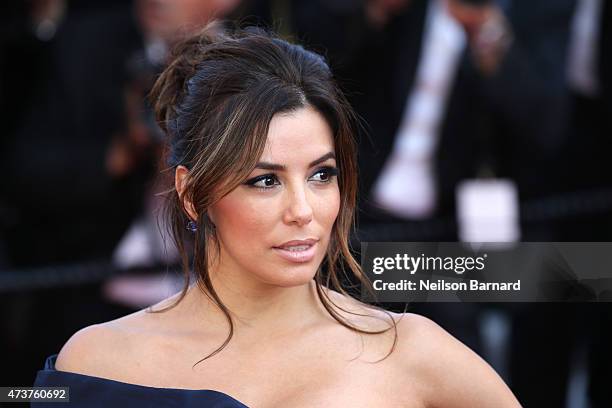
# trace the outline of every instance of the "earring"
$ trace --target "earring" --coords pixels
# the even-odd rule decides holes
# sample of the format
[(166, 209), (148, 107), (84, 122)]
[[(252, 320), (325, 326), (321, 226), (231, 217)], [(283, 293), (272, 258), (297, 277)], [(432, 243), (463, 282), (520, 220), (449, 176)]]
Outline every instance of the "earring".
[(192, 220), (189, 220), (186, 225), (186, 229), (192, 232), (196, 232), (198, 230), (198, 226), (196, 222)]

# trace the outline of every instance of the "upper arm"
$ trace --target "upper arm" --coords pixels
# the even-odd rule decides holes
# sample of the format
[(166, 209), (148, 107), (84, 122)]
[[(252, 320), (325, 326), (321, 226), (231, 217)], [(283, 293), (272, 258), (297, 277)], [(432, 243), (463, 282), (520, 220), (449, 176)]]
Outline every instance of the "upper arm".
[(403, 361), (409, 362), (411, 367), (417, 370), (424, 384), (427, 384), (425, 395), (427, 406), (451, 408), (496, 407), (520, 407), (519, 403), (505, 383), (489, 365), (475, 353), (452, 336), (435, 323), (424, 317), (412, 314), (402, 325), (401, 332), (407, 339), (408, 347), (404, 347), (404, 354), (410, 356)]

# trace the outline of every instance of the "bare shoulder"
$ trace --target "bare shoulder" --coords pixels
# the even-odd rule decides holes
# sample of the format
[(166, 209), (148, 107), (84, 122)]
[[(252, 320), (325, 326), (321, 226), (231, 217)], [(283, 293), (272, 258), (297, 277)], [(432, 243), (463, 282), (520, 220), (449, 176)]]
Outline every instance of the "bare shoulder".
[(57, 358), (55, 366), (59, 370), (106, 378), (121, 379), (128, 379), (132, 370), (141, 368), (141, 361), (146, 361), (150, 354), (155, 354), (155, 348), (159, 343), (160, 333), (166, 333), (172, 326), (171, 322), (176, 321), (176, 311), (171, 308), (167, 311), (161, 312), (166, 308), (174, 305), (180, 294), (176, 294), (149, 307), (111, 321), (86, 327), (75, 333), (63, 346)]
[(490, 366), (478, 355), (447, 332), (437, 324), (426, 317), (411, 313), (395, 314), (397, 324), (398, 336), (396, 360), (404, 373), (412, 379), (417, 378), (426, 391), (427, 406), (461, 407), (520, 407), (519, 403), (504, 382)]
[(134, 313), (115, 320), (86, 327), (75, 333), (63, 346), (57, 358), (55, 366), (57, 370), (108, 378), (114, 378), (116, 371), (120, 370), (127, 360), (126, 357), (132, 355), (139, 342), (138, 332), (142, 331), (147, 319), (145, 310)]

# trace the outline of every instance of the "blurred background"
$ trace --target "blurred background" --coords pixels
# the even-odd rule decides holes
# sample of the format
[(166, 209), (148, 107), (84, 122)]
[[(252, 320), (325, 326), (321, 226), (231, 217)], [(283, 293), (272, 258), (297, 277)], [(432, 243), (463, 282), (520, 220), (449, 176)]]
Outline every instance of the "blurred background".
[[(0, 5), (0, 174), (4, 174), (0, 192), (0, 385), (31, 385), (46, 356), (58, 352), (69, 336), (82, 327), (115, 318), (154, 303), (180, 289), (181, 281), (175, 250), (164, 235), (160, 193), (169, 186), (168, 173), (161, 173), (164, 136), (156, 127), (145, 95), (166, 63), (169, 50), (178, 38), (217, 18), (232, 24), (265, 26), (324, 55), (364, 125), (359, 134), (360, 208), (355, 241), (612, 241), (612, 59), (612, 0), (131, 0), (7, 0)], [(505, 379), (525, 407), (612, 407), (612, 305), (608, 303), (462, 304), (410, 304), (409, 310), (432, 318), (490, 362)], [(390, 309), (403, 310), (403, 305), (391, 304)]]

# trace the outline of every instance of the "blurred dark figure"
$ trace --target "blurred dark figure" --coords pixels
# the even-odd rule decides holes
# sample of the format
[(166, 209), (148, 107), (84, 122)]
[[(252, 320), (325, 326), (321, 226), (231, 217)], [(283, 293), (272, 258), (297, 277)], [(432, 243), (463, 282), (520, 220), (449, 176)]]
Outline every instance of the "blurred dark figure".
[[(512, 342), (511, 384), (518, 398), (527, 406), (565, 406), (570, 370), (578, 348), (587, 349), (588, 402), (592, 408), (612, 406), (612, 391), (608, 385), (612, 374), (612, 306), (608, 303), (588, 304), (536, 304), (516, 310)], [(566, 61), (557, 69), (565, 75), (570, 111), (565, 122), (568, 142), (561, 160), (559, 178), (563, 180), (565, 191), (595, 191), (612, 188), (612, 170), (608, 156), (612, 148), (612, 93), (610, 76), (612, 72), (612, 3), (608, 0), (576, 0), (571, 18), (564, 26), (571, 32), (567, 42)], [(612, 241), (612, 210), (608, 208), (559, 220), (559, 241)], [(584, 201), (582, 208), (594, 207), (594, 203)], [(538, 378), (537, 388), (532, 382), (531, 378)]]
[[(9, 175), (0, 192), (1, 200), (10, 215), (3, 225), (6, 253), (6, 267), (15, 270), (68, 263), (107, 259), (132, 219), (140, 210), (145, 184), (151, 173), (151, 158), (144, 159), (131, 172), (118, 176), (111, 173), (106, 164), (113, 135), (125, 130), (124, 90), (130, 78), (126, 63), (132, 53), (141, 46), (140, 36), (131, 15), (129, 4), (112, 4), (90, 10), (69, 8), (63, 1), (21, 2), (30, 8), (23, 9), (26, 31), (35, 40), (21, 53), (32, 52), (30, 60), (15, 59), (20, 54), (11, 52), (14, 43), (2, 49), (2, 59), (10, 62), (2, 75), (12, 87), (22, 87), (29, 98), (22, 99), (19, 91), (1, 95), (3, 102), (19, 108), (9, 132), (3, 137), (2, 166), (3, 174)], [(66, 281), (66, 288), (2, 294), (4, 358), (10, 368), (2, 373), (2, 384), (30, 385), (46, 351), (58, 348), (75, 329), (115, 315), (117, 311), (100, 299), (97, 285), (74, 288)], [(48, 11), (38, 17), (39, 6)], [(36, 48), (43, 48), (46, 54), (38, 54)]]
[[(57, 20), (61, 19), (62, 10), (45, 11), (41, 4), (21, 1), (3, 2), (0, 6), (0, 113), (3, 125), (3, 136), (0, 140), (0, 153), (3, 159), (0, 168), (3, 174), (8, 174), (4, 167), (4, 153), (8, 148), (8, 143), (12, 140), (8, 136), (13, 134), (23, 120), (23, 114), (30, 106), (36, 90), (45, 83), (49, 66), (48, 59), (50, 52), (50, 47), (46, 36), (41, 38), (40, 34), (49, 34), (42, 30), (38, 34), (36, 27), (40, 26), (44, 19), (43, 15), (52, 15)], [(5, 268), (9, 262), (6, 245), (7, 240), (6, 235), (8, 226), (12, 223), (15, 217), (14, 209), (9, 206), (6, 195), (0, 192), (0, 268)]]
[(124, 124), (123, 89), (128, 79), (125, 64), (130, 54), (141, 45), (139, 35), (126, 6), (90, 14), (82, 13), (68, 14), (50, 44), (47, 74), (33, 96), (31, 108), (25, 110), (3, 150), (3, 167), (11, 176), (1, 193), (15, 215), (8, 230), (8, 256), (11, 267), (35, 266), (109, 256), (129, 221), (139, 210), (145, 176), (137, 170), (123, 177), (112, 177), (105, 165), (112, 134), (122, 131)]
[[(566, 164), (564, 174), (568, 190), (595, 190), (612, 187), (612, 168), (608, 159), (612, 146), (612, 8), (609, 0), (577, 0), (575, 11), (571, 25), (572, 33), (566, 67), (567, 83), (571, 93), (572, 116), (568, 129), (570, 137), (568, 148), (564, 159)], [(612, 209), (606, 212), (572, 218), (563, 224), (563, 240), (572, 241), (610, 241), (612, 237)]]

